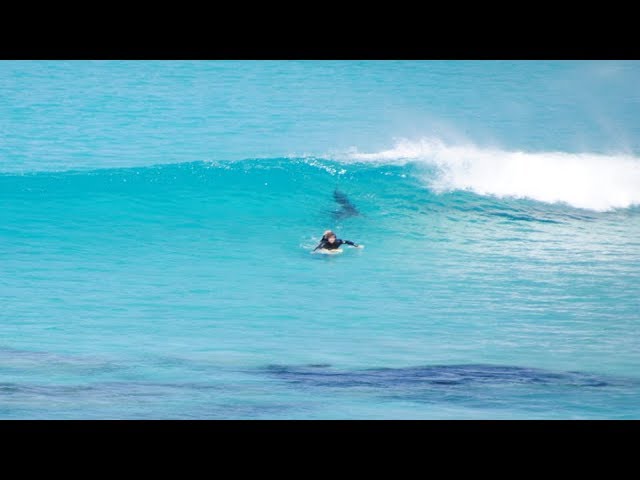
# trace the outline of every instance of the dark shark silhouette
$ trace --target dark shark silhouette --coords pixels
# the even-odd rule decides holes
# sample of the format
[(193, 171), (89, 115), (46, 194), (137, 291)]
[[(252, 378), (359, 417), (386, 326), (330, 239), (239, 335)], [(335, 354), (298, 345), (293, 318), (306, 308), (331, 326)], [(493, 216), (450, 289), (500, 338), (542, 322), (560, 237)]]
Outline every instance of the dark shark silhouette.
[(351, 203), (346, 194), (335, 189), (333, 195), (335, 201), (340, 205), (340, 209), (334, 212), (334, 216), (339, 219), (341, 219), (361, 215), (355, 206)]

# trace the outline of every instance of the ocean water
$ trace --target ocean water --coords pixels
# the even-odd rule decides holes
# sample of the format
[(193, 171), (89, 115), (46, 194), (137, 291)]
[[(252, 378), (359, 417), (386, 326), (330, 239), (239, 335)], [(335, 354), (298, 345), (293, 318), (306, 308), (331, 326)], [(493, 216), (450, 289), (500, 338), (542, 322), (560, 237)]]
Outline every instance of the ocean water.
[[(640, 62), (607, 61), (360, 61), (45, 61), (1, 61), (0, 74), (0, 419), (188, 418), (217, 419), (639, 419), (640, 413)], [(344, 247), (340, 256), (310, 254), (327, 228), (365, 248)]]

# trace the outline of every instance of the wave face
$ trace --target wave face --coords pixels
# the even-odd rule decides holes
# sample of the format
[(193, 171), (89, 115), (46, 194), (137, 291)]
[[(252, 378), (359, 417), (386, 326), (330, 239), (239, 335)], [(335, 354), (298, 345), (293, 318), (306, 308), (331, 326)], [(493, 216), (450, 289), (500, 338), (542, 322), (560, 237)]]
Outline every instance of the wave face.
[(602, 211), (633, 206), (640, 204), (640, 158), (629, 155), (580, 154), (557, 152), (547, 152), (533, 153), (480, 148), (473, 146), (450, 146), (438, 140), (423, 140), (415, 142), (405, 140), (398, 142), (394, 148), (374, 153), (350, 153), (349, 158), (364, 161), (399, 162), (416, 162), (435, 168), (436, 172), (426, 176), (427, 184), (436, 191), (467, 190), (483, 195), (492, 195), (500, 197), (526, 198), (551, 203), (560, 202), (579, 208)]

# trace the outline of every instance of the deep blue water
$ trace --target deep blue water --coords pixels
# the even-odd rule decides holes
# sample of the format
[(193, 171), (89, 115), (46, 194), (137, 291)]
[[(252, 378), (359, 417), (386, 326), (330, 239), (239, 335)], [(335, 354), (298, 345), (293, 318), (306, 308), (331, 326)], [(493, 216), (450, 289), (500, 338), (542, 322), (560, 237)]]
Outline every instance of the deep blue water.
[[(263, 62), (3, 62), (0, 70), (0, 418), (640, 418), (640, 62)], [(366, 246), (333, 256), (311, 254), (324, 229)]]

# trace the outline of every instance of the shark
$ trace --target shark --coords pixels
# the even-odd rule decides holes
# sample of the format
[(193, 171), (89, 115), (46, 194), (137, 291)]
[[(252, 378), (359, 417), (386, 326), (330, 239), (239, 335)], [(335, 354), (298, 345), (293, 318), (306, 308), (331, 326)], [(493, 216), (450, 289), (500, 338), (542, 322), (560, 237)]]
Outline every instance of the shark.
[(337, 189), (335, 189), (333, 193), (333, 197), (340, 207), (340, 209), (334, 211), (334, 216), (339, 219), (347, 218), (361, 215), (357, 209), (351, 202), (348, 198), (346, 194), (342, 192)]

